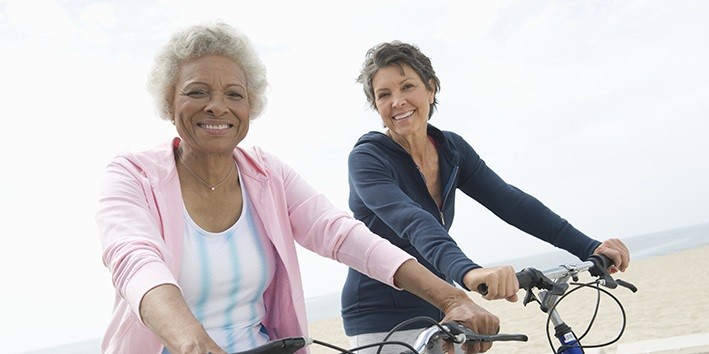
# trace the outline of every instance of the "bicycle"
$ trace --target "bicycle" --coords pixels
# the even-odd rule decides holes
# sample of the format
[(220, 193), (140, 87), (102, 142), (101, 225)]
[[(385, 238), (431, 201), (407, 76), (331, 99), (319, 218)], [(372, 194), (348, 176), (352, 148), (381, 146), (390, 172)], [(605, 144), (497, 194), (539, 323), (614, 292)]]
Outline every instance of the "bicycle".
[[(522, 304), (525, 306), (531, 302), (539, 303), (541, 311), (547, 313), (547, 335), (552, 352), (556, 354), (583, 354), (585, 348), (596, 348), (611, 345), (621, 338), (625, 328), (625, 312), (620, 301), (601, 286), (613, 289), (622, 286), (636, 293), (637, 289), (634, 285), (620, 279), (614, 279), (607, 270), (611, 263), (610, 259), (601, 255), (593, 255), (585, 262), (564, 264), (544, 271), (533, 268), (525, 268), (516, 273), (521, 289), (527, 291)], [(434, 319), (426, 317), (416, 317), (401, 323), (391, 330), (382, 342), (374, 343), (364, 346), (348, 349), (341, 348), (322, 341), (304, 337), (295, 337), (275, 340), (255, 349), (235, 354), (291, 354), (307, 345), (316, 344), (325, 346), (341, 353), (354, 354), (359, 350), (372, 347), (382, 347), (386, 345), (397, 345), (405, 348), (400, 354), (424, 354), (438, 341), (443, 340), (459, 344), (465, 342), (469, 343), (503, 341), (527, 341), (528, 337), (523, 334), (506, 334), (484, 335), (475, 333), (458, 322), (437, 323)], [(594, 288), (598, 294), (595, 311), (588, 327), (581, 336), (577, 336), (561, 317), (557, 308), (560, 302), (570, 294), (582, 288)], [(616, 338), (603, 344), (583, 346), (581, 341), (589, 331), (595, 320), (598, 313), (601, 292), (609, 296), (619, 305), (623, 319), (621, 328)], [(388, 338), (400, 328), (415, 321), (427, 321), (432, 323), (420, 332), (413, 344), (397, 341), (389, 341)], [(549, 334), (549, 326), (550, 320), (554, 324), (555, 336), (561, 345), (555, 349)], [(579, 275), (586, 271), (596, 280), (588, 283), (578, 283)], [(481, 284), (477, 290), (484, 296), (487, 292), (487, 285)], [(576, 285), (574, 289), (568, 290), (570, 285)], [(537, 295), (534, 289), (540, 290)]]

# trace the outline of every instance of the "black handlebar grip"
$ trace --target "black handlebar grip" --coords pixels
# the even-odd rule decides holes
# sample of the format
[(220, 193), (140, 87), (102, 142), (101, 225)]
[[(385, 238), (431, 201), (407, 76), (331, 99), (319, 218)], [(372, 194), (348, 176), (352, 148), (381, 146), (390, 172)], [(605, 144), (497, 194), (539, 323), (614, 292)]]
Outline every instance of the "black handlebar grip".
[(248, 350), (236, 353), (234, 354), (290, 354), (306, 346), (309, 342), (303, 337), (291, 337), (271, 341), (258, 347)]
[[(516, 273), (516, 276), (518, 280), (520, 289), (527, 289), (533, 287), (537, 282), (538, 277), (534, 270), (529, 268), (526, 268)], [(488, 294), (489, 289), (486, 283), (482, 283), (478, 285), (477, 290), (480, 294), (484, 296)]]
[(478, 293), (479, 293), (484, 296), (488, 294), (488, 287), (486, 283), (482, 283), (478, 285), (477, 289)]
[(589, 269), (589, 273), (594, 276), (598, 277), (600, 276), (604, 276), (608, 275), (607, 269), (613, 264), (612, 260), (608, 257), (604, 255), (600, 254), (593, 254), (588, 259), (594, 263), (595, 267)]
[[(519, 282), (519, 289), (528, 289), (536, 285), (539, 279), (538, 271), (532, 268), (525, 268), (514, 274), (517, 276), (517, 282)], [(486, 283), (481, 283), (478, 287), (478, 292), (483, 296), (487, 295), (489, 289), (488, 288)]]
[(613, 265), (613, 260), (608, 257), (602, 254), (595, 255), (600, 261), (602, 266), (605, 268), (607, 268)]
[(520, 289), (528, 289), (536, 285), (538, 281), (538, 275), (533, 269), (525, 268), (516, 274), (519, 284)]

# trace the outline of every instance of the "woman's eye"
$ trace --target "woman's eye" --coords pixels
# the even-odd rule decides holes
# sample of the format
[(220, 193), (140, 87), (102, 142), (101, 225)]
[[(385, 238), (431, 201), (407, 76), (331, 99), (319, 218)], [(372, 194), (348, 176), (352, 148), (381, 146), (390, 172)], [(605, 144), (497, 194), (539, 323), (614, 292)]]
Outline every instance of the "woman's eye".
[(406, 83), (403, 87), (403, 89), (409, 89), (414, 87), (414, 85), (409, 83), (407, 85)]
[(387, 93), (379, 93), (377, 97), (377, 99), (381, 99), (380, 100), (389, 96), (389, 94)]
[(185, 93), (184, 94), (190, 97), (202, 97), (207, 94), (202, 90), (190, 90)]
[(241, 93), (237, 92), (229, 92), (228, 91), (227, 96), (231, 98), (239, 99), (243, 98), (243, 95)]

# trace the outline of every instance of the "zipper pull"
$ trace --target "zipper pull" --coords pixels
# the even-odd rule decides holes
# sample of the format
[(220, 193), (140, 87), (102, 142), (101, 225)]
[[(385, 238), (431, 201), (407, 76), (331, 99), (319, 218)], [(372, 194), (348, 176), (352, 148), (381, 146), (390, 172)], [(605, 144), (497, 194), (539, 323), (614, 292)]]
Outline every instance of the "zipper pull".
[(445, 225), (445, 220), (443, 212), (440, 210), (439, 209), (439, 214), (441, 219), (442, 225), (446, 226)]

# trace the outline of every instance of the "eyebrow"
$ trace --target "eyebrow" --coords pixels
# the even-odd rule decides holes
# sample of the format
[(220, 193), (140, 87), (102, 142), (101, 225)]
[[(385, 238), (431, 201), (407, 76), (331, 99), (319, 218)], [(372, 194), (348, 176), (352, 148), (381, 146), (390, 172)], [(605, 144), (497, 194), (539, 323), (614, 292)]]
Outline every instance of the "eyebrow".
[[(183, 86), (183, 88), (192, 85), (203, 85), (212, 87), (211, 86), (211, 85), (205, 82), (199, 81), (187, 81)], [(246, 90), (246, 86), (239, 84), (236, 83), (226, 84), (225, 88), (238, 87), (243, 89)]]
[(241, 88), (245, 90), (247, 89), (246, 86), (245, 86), (241, 84), (229, 84), (225, 86), (227, 87), (225, 88), (229, 88), (235, 86)]
[[(405, 78), (397, 83), (397, 85), (400, 85), (405, 83), (409, 81), (416, 81), (414, 77), (405, 77)], [(384, 88), (373, 91), (376, 92), (374, 93), (386, 90), (390, 90), (387, 88)]]

